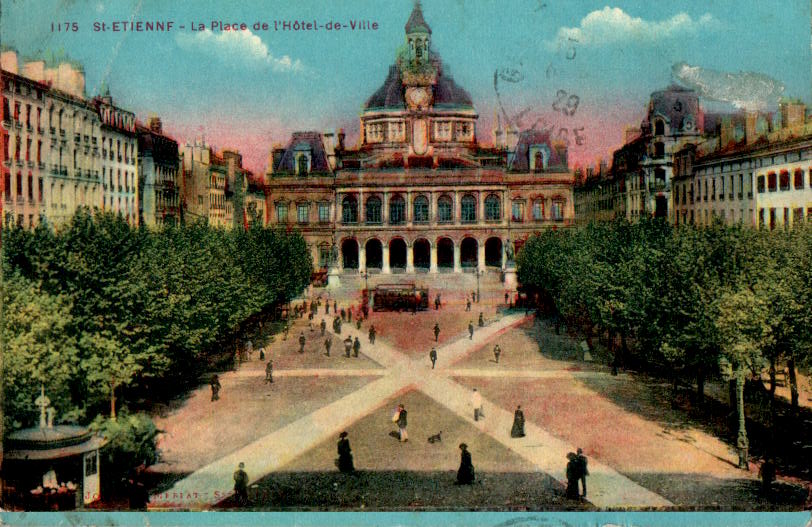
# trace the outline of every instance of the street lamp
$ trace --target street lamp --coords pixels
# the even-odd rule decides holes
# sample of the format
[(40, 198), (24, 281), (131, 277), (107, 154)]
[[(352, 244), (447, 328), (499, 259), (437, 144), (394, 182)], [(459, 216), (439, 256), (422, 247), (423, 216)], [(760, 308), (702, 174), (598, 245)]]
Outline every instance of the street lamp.
[(480, 275), (484, 273), (484, 271), (482, 270), (477, 269), (476, 273), (477, 283), (477, 295), (476, 302), (479, 303), (481, 298), (480, 295)]

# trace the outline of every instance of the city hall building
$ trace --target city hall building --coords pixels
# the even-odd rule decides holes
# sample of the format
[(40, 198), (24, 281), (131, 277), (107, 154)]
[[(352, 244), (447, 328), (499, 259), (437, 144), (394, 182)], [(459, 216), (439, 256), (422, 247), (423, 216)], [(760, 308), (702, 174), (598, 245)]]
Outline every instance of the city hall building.
[(562, 227), (573, 224), (573, 176), (568, 167), (566, 145), (552, 140), (547, 132), (494, 129), (494, 146), (483, 146), (477, 142), (477, 113), (469, 94), (446, 72), (439, 55), (431, 49), (431, 31), (417, 2), (405, 26), (405, 41), (381, 86), (365, 102), (360, 119), (360, 137), (356, 148), (346, 148), (344, 133), (295, 132), (285, 147), (272, 149), (266, 181), (266, 207), (268, 223), (298, 229), (311, 247), (314, 264), (325, 270), (334, 254), (336, 266), (345, 273), (374, 272), (395, 273), (503, 270), (512, 252), (518, 251), (529, 236), (548, 228)]

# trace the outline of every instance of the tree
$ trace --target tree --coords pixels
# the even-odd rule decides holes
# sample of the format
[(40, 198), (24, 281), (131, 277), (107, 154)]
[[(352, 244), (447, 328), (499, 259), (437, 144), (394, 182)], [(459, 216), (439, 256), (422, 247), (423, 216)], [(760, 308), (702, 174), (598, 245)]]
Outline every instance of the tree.
[(762, 350), (772, 344), (772, 335), (768, 319), (769, 313), (765, 300), (746, 287), (735, 289), (727, 289), (719, 298), (718, 318), (715, 323), (720, 336), (721, 352), (730, 365), (731, 375), (735, 378), (738, 421), (737, 447), (739, 452), (739, 468), (748, 469), (748, 454), (749, 444), (746, 431), (746, 423), (744, 403), (744, 386), (746, 373), (761, 370), (763, 362)]

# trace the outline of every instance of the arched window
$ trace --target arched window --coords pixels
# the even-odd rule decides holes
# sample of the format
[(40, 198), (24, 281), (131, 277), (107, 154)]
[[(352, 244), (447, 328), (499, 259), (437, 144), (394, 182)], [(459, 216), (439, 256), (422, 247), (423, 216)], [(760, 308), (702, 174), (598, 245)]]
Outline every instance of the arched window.
[(453, 221), (453, 204), (451, 198), (448, 196), (442, 196), (438, 199), (438, 203), (437, 220), (440, 222), (449, 222)]
[(382, 223), (381, 206), (381, 200), (376, 196), (371, 196), (366, 201), (366, 223)]
[(389, 223), (394, 225), (405, 223), (405, 202), (402, 196), (396, 195), (389, 199)]
[(664, 135), (664, 123), (663, 121), (659, 119), (655, 121), (655, 135), (658, 136)]
[(563, 215), (565, 200), (558, 198), (560, 199), (555, 199), (552, 203), (552, 217), (553, 221), (563, 221), (564, 218)]
[(656, 142), (654, 145), (654, 158), (656, 159), (660, 159), (664, 157), (664, 143), (660, 142)]
[(487, 221), (497, 221), (501, 219), (501, 202), (498, 196), (491, 194), (486, 198), (485, 203), (485, 213)]
[(414, 201), (413, 210), (413, 222), (428, 222), (429, 218), (429, 204), (428, 199), (424, 196), (417, 196)]
[(342, 201), (342, 223), (357, 223), (358, 219), (358, 209), (357, 200), (352, 196), (345, 196)]
[(542, 221), (544, 213), (543, 200), (539, 198), (533, 201), (533, 217), (535, 221)]
[(534, 157), (534, 171), (542, 171), (544, 167), (544, 160), (542, 152), (538, 151), (536, 151)]
[(473, 195), (467, 194), (461, 200), (461, 221), (464, 223), (472, 223), (476, 222), (476, 200)]
[(308, 160), (306, 155), (300, 155), (297, 160), (297, 173), (300, 175), (306, 175), (308, 172)]

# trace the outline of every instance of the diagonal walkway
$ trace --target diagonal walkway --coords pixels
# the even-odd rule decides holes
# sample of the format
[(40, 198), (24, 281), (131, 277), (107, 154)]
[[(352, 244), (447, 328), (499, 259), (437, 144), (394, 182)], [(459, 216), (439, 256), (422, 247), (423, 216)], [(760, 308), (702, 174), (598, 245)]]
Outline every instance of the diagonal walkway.
[[(465, 368), (463, 369), (444, 369), (444, 373), (449, 377), (472, 377), (495, 378), (527, 378), (550, 379), (587, 378), (604, 378), (611, 375), (608, 371), (591, 370), (581, 371), (574, 371), (565, 369), (553, 370), (483, 370), (472, 368)], [(625, 378), (630, 377), (628, 373), (620, 373), (614, 378)]]
[[(309, 376), (320, 377), (343, 376), (380, 376), (387, 375), (387, 370), (377, 368), (371, 369), (344, 369), (322, 368), (299, 368), (297, 369), (282, 369), (274, 370), (273, 374), (273, 378), (282, 377), (305, 377)], [(241, 378), (260, 377), (264, 378), (265, 374), (264, 369), (244, 369), (232, 373), (233, 377)]]
[[(470, 390), (447, 378), (433, 376), (426, 379), (420, 386), (421, 391), (433, 398), (479, 429), (521, 456), (544, 472), (561, 481), (566, 481), (566, 453), (575, 451), (573, 447), (549, 434), (539, 427), (529, 422), (525, 424), (526, 437), (518, 439), (509, 437), (513, 419), (513, 414), (483, 399), (483, 408), (486, 418), (474, 422)], [(587, 480), (588, 500), (599, 508), (620, 508), (663, 507), (673, 505), (669, 501), (630, 480), (608, 466), (590, 458), (589, 467), (590, 475)]]
[[(378, 408), (388, 400), (400, 393), (406, 392), (424, 379), (429, 367), (422, 362), (416, 362), (382, 342), (378, 342), (374, 346), (366, 345), (365, 354), (386, 368), (384, 377), (246, 446), (241, 449), (206, 466), (179, 481), (169, 491), (151, 496), (150, 509), (175, 508), (203, 509), (211, 507), (232, 493), (232, 475), (239, 462), (244, 462), (252, 483), (279, 469), (294, 459), (327, 439), (336, 438), (344, 428)], [(474, 340), (465, 339), (470, 348), (483, 343), (495, 333), (521, 321), (521, 317), (506, 317), (474, 334)], [(455, 355), (462, 355), (463, 345), (458, 341), (448, 345)], [(347, 335), (363, 337), (356, 329), (342, 332), (342, 337)], [(374, 369), (375, 374), (382, 375), (382, 370)], [(279, 375), (282, 371), (275, 371), (273, 375)]]
[[(338, 433), (349, 425), (372, 412), (396, 395), (417, 388), (472, 423), (469, 390), (446, 377), (452, 372), (468, 370), (431, 370), (428, 358), (413, 359), (381, 341), (370, 347), (364, 333), (347, 326), (341, 336), (361, 337), (363, 353), (386, 368), (369, 371), (383, 377), (199, 470), (178, 482), (168, 492), (151, 496), (150, 509), (171, 508), (202, 509), (213, 506), (232, 493), (232, 474), (239, 462), (245, 462), (251, 484), (279, 469), (307, 451), (326, 440), (337, 437)], [(530, 437), (541, 439), (543, 448), (530, 444), (528, 440), (513, 440), (509, 436), (513, 415), (487, 402), (488, 419), (473, 424), (520, 455), (544, 472), (564, 480), (565, 454), (573, 449), (535, 425), (527, 422), (526, 429)], [(592, 459), (589, 500), (596, 505), (605, 508), (628, 507), (658, 507), (672, 505), (668, 501), (631, 481), (607, 466)], [(525, 316), (514, 314), (502, 318), (482, 328), (477, 328), (472, 339), (464, 337), (438, 348), (438, 363), (450, 365), (460, 360), (493, 338), (522, 322)], [(289, 375), (313, 375), (312, 370), (290, 370)], [(366, 374), (367, 370), (347, 370), (346, 375)], [(325, 375), (341, 375), (340, 370), (329, 370)]]

